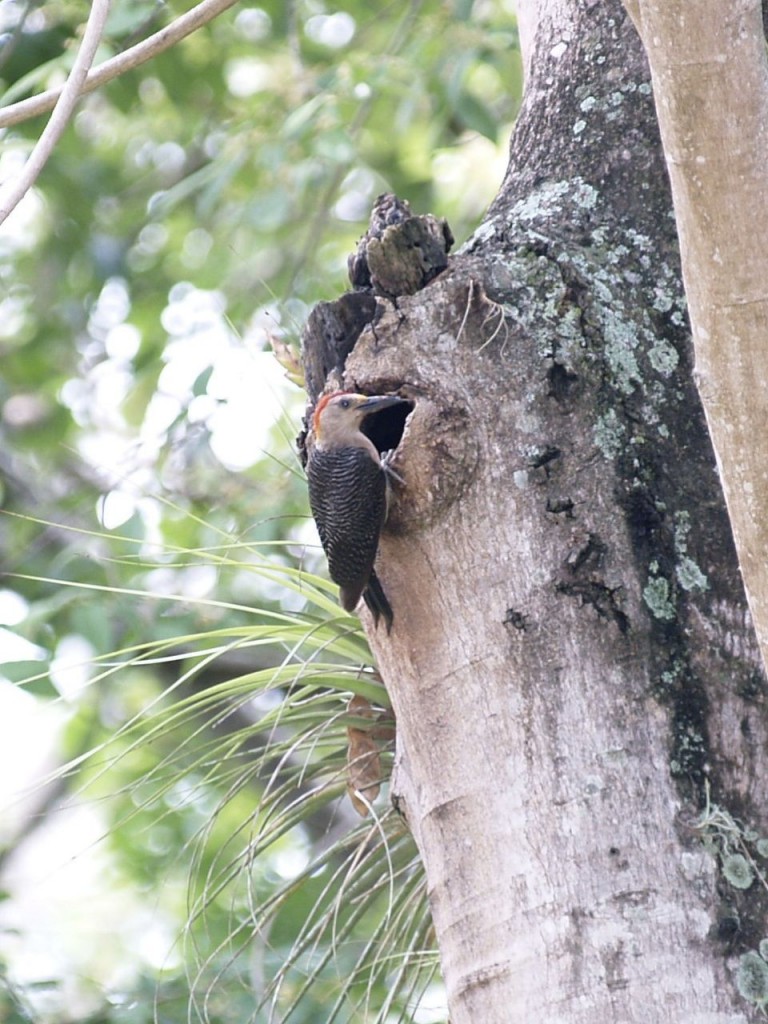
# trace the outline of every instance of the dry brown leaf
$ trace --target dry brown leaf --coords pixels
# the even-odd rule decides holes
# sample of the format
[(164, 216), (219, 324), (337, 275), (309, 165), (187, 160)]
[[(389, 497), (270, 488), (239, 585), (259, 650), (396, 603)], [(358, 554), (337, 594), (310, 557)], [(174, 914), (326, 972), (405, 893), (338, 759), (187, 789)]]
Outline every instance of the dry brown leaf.
[[(351, 802), (357, 813), (364, 817), (369, 814), (369, 804), (375, 800), (380, 790), (381, 770), (381, 762), (379, 748), (372, 731), (348, 725), (347, 789)], [(376, 715), (370, 703), (365, 698), (355, 695), (349, 701), (347, 710), (350, 715), (375, 721)]]

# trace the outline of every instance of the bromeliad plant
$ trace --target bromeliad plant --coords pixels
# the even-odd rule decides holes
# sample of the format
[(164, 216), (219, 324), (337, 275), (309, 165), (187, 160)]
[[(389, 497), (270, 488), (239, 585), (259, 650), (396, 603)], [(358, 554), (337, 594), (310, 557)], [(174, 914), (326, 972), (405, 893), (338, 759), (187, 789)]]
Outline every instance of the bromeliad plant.
[[(79, 696), (64, 736), (70, 758), (55, 774), (61, 807), (94, 800), (108, 823), (104, 837), (119, 873), (163, 911), (179, 914), (179, 941), (154, 979), (146, 971), (118, 1006), (133, 1005), (131, 1020), (176, 1019), (185, 1003), (192, 1018), (207, 1021), (341, 1022), (410, 1020), (424, 990), (435, 983), (438, 971), (422, 874), (412, 839), (386, 799), (386, 779), (393, 755), (393, 727), (386, 692), (371, 664), (371, 656), (356, 617), (339, 612), (333, 585), (288, 560), (284, 546), (251, 544), (246, 548), (228, 544), (174, 554), (174, 565), (213, 564), (222, 579), (246, 565), (273, 599), (271, 607), (256, 609), (231, 601), (153, 593), (151, 589), (27, 578), (25, 583), (82, 599), (134, 604), (140, 616), (154, 603), (156, 624), (170, 623), (183, 608), (185, 622), (217, 617), (219, 624), (136, 642), (91, 660), (89, 683)], [(45, 693), (47, 673), (28, 673), (19, 685)], [(170, 558), (167, 550), (154, 568), (145, 560), (146, 579)], [(275, 607), (275, 598), (302, 608), (294, 612)], [(145, 999), (152, 989), (151, 1012)]]

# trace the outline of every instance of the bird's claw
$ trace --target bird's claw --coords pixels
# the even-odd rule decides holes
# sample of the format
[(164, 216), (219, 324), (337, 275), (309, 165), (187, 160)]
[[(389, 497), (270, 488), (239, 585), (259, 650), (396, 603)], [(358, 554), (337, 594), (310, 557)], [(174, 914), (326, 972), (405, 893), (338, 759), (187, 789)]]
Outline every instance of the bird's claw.
[(394, 458), (396, 454), (396, 449), (391, 449), (381, 454), (381, 464), (386, 476), (394, 480), (402, 486), (405, 486), (405, 482), (401, 476), (393, 469), (390, 463)]

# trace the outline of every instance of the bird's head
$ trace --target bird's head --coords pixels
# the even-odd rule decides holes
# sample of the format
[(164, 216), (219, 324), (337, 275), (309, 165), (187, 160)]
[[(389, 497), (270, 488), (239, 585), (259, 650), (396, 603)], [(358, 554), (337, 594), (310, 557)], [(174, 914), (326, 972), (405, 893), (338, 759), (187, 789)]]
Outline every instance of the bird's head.
[(361, 425), (368, 415), (407, 401), (395, 395), (368, 396), (352, 392), (335, 392), (321, 397), (316, 406), (313, 417), (313, 427), (316, 444), (324, 445), (343, 444), (357, 444), (357, 437), (362, 437)]

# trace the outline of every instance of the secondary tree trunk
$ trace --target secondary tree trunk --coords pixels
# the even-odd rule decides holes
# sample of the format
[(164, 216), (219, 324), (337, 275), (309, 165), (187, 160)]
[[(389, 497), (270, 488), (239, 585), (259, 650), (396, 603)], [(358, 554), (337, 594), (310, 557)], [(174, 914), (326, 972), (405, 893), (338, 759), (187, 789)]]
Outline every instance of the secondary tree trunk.
[(760, 0), (730, 0), (726, 6), (714, 0), (638, 0), (627, 4), (640, 30), (650, 60), (658, 114), (671, 179), (696, 356), (696, 374), (717, 455), (740, 560), (764, 661), (768, 664), (768, 515), (768, 279), (768, 65)]
[[(748, 613), (714, 459), (692, 375), (692, 359), (670, 201), (642, 47), (618, 0), (563, 0), (539, 7), (527, 93), (512, 142), (509, 172), (485, 221), (444, 273), (418, 294), (379, 302), (379, 318), (363, 332), (345, 363), (345, 384), (372, 393), (400, 388), (416, 402), (394, 465), (404, 479), (380, 550), (379, 573), (396, 615), (392, 634), (371, 632), (372, 644), (398, 716), (398, 756), (393, 791), (423, 854), (453, 1024), (729, 1022), (757, 1019), (755, 1004), (740, 997), (733, 979), (739, 957), (768, 933), (766, 887), (755, 875), (758, 839), (768, 833), (763, 791), (768, 772), (765, 678)], [(708, 829), (697, 828), (697, 815), (710, 808)]]

